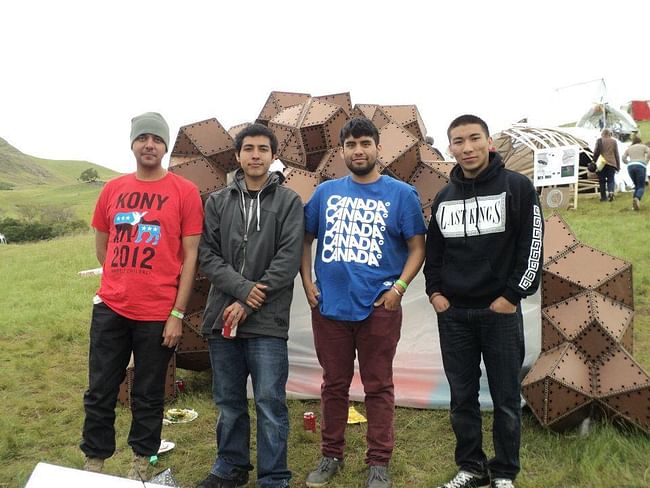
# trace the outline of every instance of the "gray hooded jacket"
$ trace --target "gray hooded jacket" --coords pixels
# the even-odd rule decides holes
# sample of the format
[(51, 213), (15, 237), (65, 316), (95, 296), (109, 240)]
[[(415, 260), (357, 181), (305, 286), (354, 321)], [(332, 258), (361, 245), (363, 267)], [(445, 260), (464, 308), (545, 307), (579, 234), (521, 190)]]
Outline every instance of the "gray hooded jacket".
[[(202, 333), (207, 336), (218, 334), (223, 326), (223, 312), (226, 307), (237, 300), (243, 305), (247, 313), (247, 319), (238, 326), (238, 335), (242, 337), (261, 335), (288, 338), (290, 306), (292, 299), (294, 280), (300, 266), (304, 233), (303, 205), (298, 195), (290, 189), (282, 186), (283, 176), (279, 173), (272, 173), (266, 184), (259, 192), (256, 198), (250, 198), (245, 185), (243, 171), (239, 168), (233, 182), (225, 188), (211, 194), (206, 202), (204, 228), (199, 247), (199, 269), (212, 282), (203, 318)], [(255, 283), (267, 284), (265, 304), (257, 311), (253, 310), (244, 303)]]

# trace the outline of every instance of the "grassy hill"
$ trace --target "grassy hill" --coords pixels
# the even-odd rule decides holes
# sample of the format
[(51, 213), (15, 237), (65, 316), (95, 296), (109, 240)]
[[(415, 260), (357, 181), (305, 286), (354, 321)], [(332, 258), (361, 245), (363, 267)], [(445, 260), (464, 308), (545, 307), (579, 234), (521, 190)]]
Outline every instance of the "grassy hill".
[(79, 218), (88, 220), (95, 201), (101, 188), (101, 183), (84, 183), (77, 179), (84, 170), (92, 167), (99, 173), (99, 179), (104, 181), (119, 175), (115, 171), (86, 161), (50, 160), (32, 157), (21, 152), (0, 137), (0, 182), (14, 185), (14, 189), (0, 191), (0, 217), (8, 216), (17, 217), (16, 206), (28, 204), (71, 206)]

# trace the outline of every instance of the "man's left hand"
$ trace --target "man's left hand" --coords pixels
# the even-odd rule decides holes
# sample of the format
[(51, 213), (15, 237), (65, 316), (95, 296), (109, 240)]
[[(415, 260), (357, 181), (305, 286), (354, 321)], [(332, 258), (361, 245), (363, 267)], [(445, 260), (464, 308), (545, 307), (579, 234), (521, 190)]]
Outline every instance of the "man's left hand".
[(401, 305), (401, 296), (399, 295), (391, 288), (384, 292), (374, 304), (375, 307), (384, 306), (387, 310), (392, 311), (398, 310)]
[(494, 312), (498, 313), (507, 314), (511, 314), (516, 312), (517, 306), (508, 301), (507, 299), (502, 296), (499, 296), (491, 303), (489, 308)]
[(162, 337), (163, 335), (163, 340), (162, 345), (166, 347), (172, 348), (176, 346), (180, 340), (182, 333), (182, 320), (174, 316), (170, 315), (167, 320), (164, 327)]

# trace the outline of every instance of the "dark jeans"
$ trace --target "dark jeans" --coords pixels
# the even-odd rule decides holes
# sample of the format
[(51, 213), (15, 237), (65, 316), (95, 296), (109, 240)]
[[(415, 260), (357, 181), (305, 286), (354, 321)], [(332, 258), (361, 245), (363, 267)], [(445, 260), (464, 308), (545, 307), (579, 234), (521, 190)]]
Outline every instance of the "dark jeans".
[(321, 421), (322, 441), (321, 449), (324, 456), (342, 459), (344, 455), (345, 440), (344, 436), (348, 418), (349, 398), (349, 389), (354, 373), (354, 361), (357, 352), (361, 380), (364, 388), (366, 412), (368, 422), (366, 463), (370, 465), (388, 465), (394, 446), (394, 405), (393, 360), (400, 335), (402, 316), (402, 310), (388, 311), (382, 306), (374, 309), (369, 317), (361, 321), (342, 322), (323, 317), (317, 307), (312, 309), (312, 324), (316, 353), (323, 370), (323, 382), (321, 386), (321, 403), (322, 417)]
[(615, 189), (615, 179), (616, 169), (612, 166), (605, 164), (602, 170), (598, 172), (601, 199), (602, 201), (607, 200), (608, 193), (613, 193)]
[(132, 421), (127, 441), (135, 453), (144, 456), (155, 455), (159, 450), (164, 404), (164, 387), (168, 364), (175, 349), (161, 346), (164, 322), (155, 321), (151, 322), (131, 320), (116, 313), (103, 303), (94, 305), (90, 333), (89, 372), (89, 387), (84, 396), (85, 419), (83, 429), (83, 439), (80, 445), (81, 450), (89, 457), (106, 459), (115, 452), (115, 408), (120, 384), (123, 381), (132, 351), (135, 363), (133, 389), (131, 393)]
[(646, 171), (646, 166), (641, 164), (634, 163), (633, 165), (632, 163), (627, 166), (628, 173), (633, 182), (634, 186), (634, 193), (633, 197), (641, 199), (645, 191)]
[(250, 462), (250, 422), (247, 397), (247, 377), (251, 377), (257, 417), (257, 462), (258, 484), (261, 488), (279, 488), (288, 486), (292, 475), (287, 466), (287, 449), (289, 428), (288, 411), (286, 403), (286, 384), (288, 376), (288, 358), (287, 341), (281, 338), (269, 337), (227, 339), (218, 336), (209, 339), (210, 358), (213, 375), (212, 381), (213, 397), (220, 413), (217, 421), (216, 436), (218, 455), (211, 470), (212, 474), (223, 478), (234, 479), (240, 471), (248, 471), (253, 468)]
[[(523, 321), (520, 309), (514, 314), (499, 314), (487, 309), (464, 309), (452, 307), (437, 316), (444, 369), (451, 389), (451, 424), (456, 437), (455, 460), (460, 469), (479, 474), (489, 471), (493, 477), (514, 479), (520, 469), (519, 456), (521, 421), (520, 372), (524, 356)], [(482, 424), (480, 408), (478, 399), (481, 355), (485, 364), (490, 392), (494, 404), (493, 437), (495, 458), (488, 461), (482, 447)]]

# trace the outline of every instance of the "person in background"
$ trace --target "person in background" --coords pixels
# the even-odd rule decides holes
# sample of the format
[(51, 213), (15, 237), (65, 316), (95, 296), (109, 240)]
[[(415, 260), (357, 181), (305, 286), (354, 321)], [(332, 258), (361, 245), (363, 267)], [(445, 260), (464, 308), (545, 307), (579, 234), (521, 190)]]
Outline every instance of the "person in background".
[(601, 202), (614, 200), (615, 181), (614, 177), (616, 172), (620, 170), (620, 160), (617, 142), (612, 136), (611, 130), (607, 129), (603, 129), (601, 133), (601, 137), (597, 140), (593, 155), (593, 159), (598, 165), (598, 160), (601, 156), (605, 159), (605, 164), (598, 172), (600, 188)]
[(633, 202), (632, 200), (633, 209), (636, 211), (640, 210), (640, 203), (645, 190), (647, 164), (650, 159), (650, 149), (647, 145), (643, 144), (638, 136), (634, 135), (632, 139), (632, 145), (627, 148), (622, 157), (623, 162), (627, 163), (627, 171), (634, 185)]
[(115, 408), (119, 387), (124, 377), (132, 353), (134, 358), (134, 381), (131, 396), (132, 419), (128, 442), (133, 451), (133, 459), (128, 478), (146, 482), (150, 457), (157, 454), (160, 446), (164, 403), (164, 387), (168, 363), (182, 334), (182, 321), (196, 272), (198, 244), (202, 230), (203, 214), (201, 199), (197, 187), (189, 181), (166, 170), (161, 164), (169, 144), (169, 128), (161, 114), (150, 112), (132, 118), (131, 147), (136, 163), (136, 171), (109, 181), (104, 187), (97, 202), (92, 221), (95, 232), (96, 255), (103, 268), (100, 287), (95, 297), (90, 331), (89, 386), (84, 395), (85, 419), (80, 447), (86, 456), (84, 470), (102, 472), (105, 459), (113, 455), (115, 448)]

